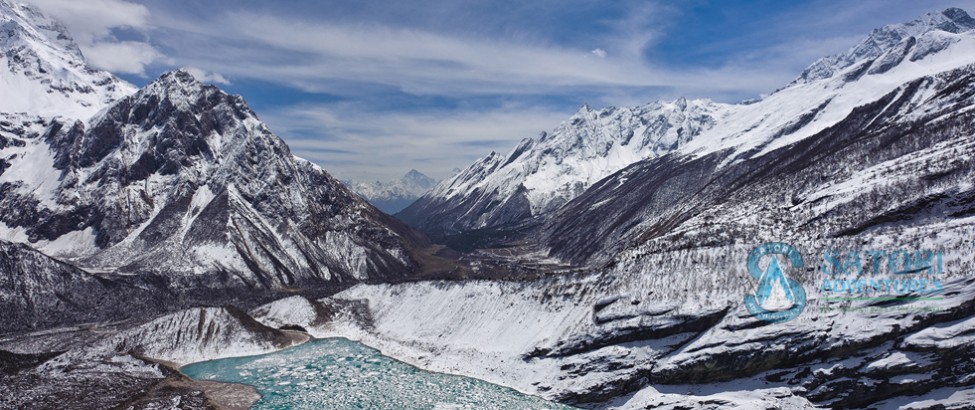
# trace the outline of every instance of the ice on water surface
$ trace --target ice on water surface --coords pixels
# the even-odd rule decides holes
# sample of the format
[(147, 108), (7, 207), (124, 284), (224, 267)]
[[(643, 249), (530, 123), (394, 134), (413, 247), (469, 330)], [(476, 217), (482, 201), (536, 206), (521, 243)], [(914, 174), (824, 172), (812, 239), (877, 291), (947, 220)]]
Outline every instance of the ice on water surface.
[(187, 365), (181, 370), (193, 379), (241, 383), (254, 386), (262, 396), (255, 409), (327, 408), (334, 409), (568, 409), (571, 408), (476, 379), (425, 371), (384, 356), (377, 351), (350, 340), (337, 338), (312, 341), (300, 346), (266, 355), (216, 360)]

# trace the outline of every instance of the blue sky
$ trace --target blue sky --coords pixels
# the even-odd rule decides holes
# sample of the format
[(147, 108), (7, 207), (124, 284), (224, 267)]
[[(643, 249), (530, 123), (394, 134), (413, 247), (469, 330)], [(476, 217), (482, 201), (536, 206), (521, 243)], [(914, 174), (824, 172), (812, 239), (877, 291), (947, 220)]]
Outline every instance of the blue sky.
[(66, 23), (93, 66), (109, 70), (140, 86), (166, 71), (182, 66), (230, 93), (242, 94), (261, 118), (292, 147), (293, 153), (319, 163), (340, 179), (371, 180), (397, 178), (412, 167), (439, 179), (492, 151), (507, 152), (520, 140), (554, 128), (585, 103), (594, 106), (629, 106), (682, 96), (732, 102), (760, 96), (788, 83), (817, 58), (846, 50), (877, 26), (911, 20), (921, 14), (954, 6), (975, 12), (975, 0), (957, 1), (650, 1), (549, 0), (535, 1), (313, 1), (43, 0), (26, 0)]

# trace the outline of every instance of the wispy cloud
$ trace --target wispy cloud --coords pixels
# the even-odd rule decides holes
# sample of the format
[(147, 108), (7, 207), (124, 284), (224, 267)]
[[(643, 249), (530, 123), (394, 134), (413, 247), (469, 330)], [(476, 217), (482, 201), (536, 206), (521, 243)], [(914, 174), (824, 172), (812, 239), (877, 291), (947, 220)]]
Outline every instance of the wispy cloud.
[(291, 136), (288, 141), (294, 154), (322, 164), (342, 178), (377, 179), (385, 180), (412, 168), (418, 169), (435, 177), (446, 177), (452, 168), (462, 168), (491, 151), (506, 152), (511, 149), (512, 139), (534, 137), (544, 130), (539, 124), (556, 125), (566, 117), (565, 112), (510, 105), (487, 110), (453, 111), (442, 110), (417, 113), (377, 113), (361, 109), (357, 104), (336, 104), (332, 105), (303, 105), (265, 113), (261, 117), (275, 132)]
[[(585, 49), (573, 49), (556, 45), (530, 44), (478, 38), (465, 38), (420, 30), (375, 25), (323, 24), (272, 16), (243, 13), (229, 13), (208, 24), (208, 37), (228, 36), (234, 40), (221, 45), (221, 55), (188, 49), (183, 57), (197, 65), (230, 75), (283, 81), (309, 92), (342, 92), (341, 83), (352, 82), (385, 85), (416, 94), (541, 93), (564, 87), (621, 86), (648, 86), (667, 81), (666, 73), (656, 73), (638, 61), (619, 59), (602, 59)], [(280, 59), (283, 55), (289, 59), (283, 65)], [(262, 27), (259, 31), (246, 27)]]
[(221, 74), (204, 70), (196, 67), (182, 67), (186, 71), (199, 81), (216, 84), (228, 85), (232, 84), (229, 80)]

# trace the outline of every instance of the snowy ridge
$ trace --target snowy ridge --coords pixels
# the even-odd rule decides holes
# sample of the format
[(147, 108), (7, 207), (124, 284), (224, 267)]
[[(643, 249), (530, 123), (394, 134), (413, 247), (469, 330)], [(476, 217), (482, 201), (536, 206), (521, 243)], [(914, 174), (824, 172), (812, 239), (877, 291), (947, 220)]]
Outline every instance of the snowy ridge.
[(822, 59), (810, 66), (796, 81), (756, 102), (732, 105), (680, 99), (672, 103), (656, 103), (638, 108), (593, 110), (585, 107), (554, 131), (537, 140), (525, 140), (507, 156), (492, 153), (453, 178), (446, 180), (398, 216), (433, 235), (453, 234), (473, 229), (501, 227), (549, 215), (601, 179), (638, 161), (656, 158), (668, 153), (691, 158), (724, 151), (729, 153), (722, 166), (767, 153), (817, 134), (847, 117), (855, 108), (875, 101), (913, 80), (975, 64), (975, 20), (959, 9), (949, 9), (941, 13), (928, 14), (908, 23), (891, 25), (877, 30), (847, 53)]
[(675, 150), (716, 124), (714, 117), (725, 106), (705, 100), (688, 100), (681, 98), (671, 102), (656, 102), (637, 107), (594, 110), (585, 105), (575, 114), (550, 133), (543, 133), (538, 139), (524, 139), (512, 152), (503, 156), (493, 152), (450, 179), (444, 181), (413, 205), (398, 215), (407, 222), (436, 233), (450, 233), (514, 222), (554, 210), (599, 180), (635, 161), (662, 155)]
[(134, 92), (136, 88), (109, 73), (89, 68), (85, 62), (80, 50), (62, 24), (43, 15), (32, 7), (7, 0), (0, 0), (0, 66), (3, 73), (0, 77), (0, 95), (9, 96), (0, 100), (0, 113), (26, 113), (46, 117), (60, 116), (84, 120), (114, 101)]
[[(823, 58), (810, 65), (795, 82), (808, 82), (833, 77), (839, 74), (845, 69), (858, 64), (872, 64), (879, 59), (880, 64), (870, 68), (875, 72), (884, 68), (887, 63), (895, 63), (896, 55), (880, 58), (901, 45), (916, 42), (918, 36), (937, 31), (956, 34), (975, 29), (975, 19), (971, 18), (965, 11), (957, 8), (950, 8), (940, 12), (926, 14), (910, 22), (889, 25), (873, 30), (868, 37), (844, 53)], [(927, 39), (925, 44), (913, 51), (909, 60), (914, 61), (923, 58), (926, 54), (937, 52), (951, 44), (951, 38)]]
[(814, 76), (808, 81), (795, 83), (753, 104), (734, 106), (719, 119), (720, 126), (684, 146), (683, 152), (698, 156), (730, 148), (740, 154), (732, 157), (737, 160), (754, 155), (760, 155), (802, 140), (824, 130), (845, 118), (857, 107), (874, 102), (905, 84), (915, 80), (975, 64), (975, 24), (958, 33), (944, 31), (935, 27), (880, 50), (884, 52), (877, 57), (852, 66), (840, 62), (830, 68), (836, 74), (819, 80)]
[(106, 338), (96, 345), (79, 347), (45, 364), (38, 371), (49, 371), (85, 360), (78, 356), (121, 355), (133, 353), (148, 358), (180, 365), (219, 358), (259, 354), (281, 349), (305, 341), (306, 337), (262, 326), (243, 312), (231, 307), (227, 308), (200, 308), (184, 310), (164, 316)]
[[(798, 241), (856, 235), (866, 231), (892, 233), (899, 226), (923, 226), (969, 215), (973, 193), (970, 178), (973, 153), (971, 120), (975, 103), (970, 94), (975, 64), (917, 79), (889, 91), (886, 95), (852, 110), (844, 119), (814, 135), (778, 148), (753, 149), (744, 154), (729, 150), (684, 157), (641, 161), (602, 181), (554, 214), (538, 232), (553, 256), (581, 264), (602, 264), (625, 259), (627, 249), (641, 249), (638, 254), (649, 254), (665, 249), (725, 244), (730, 241), (794, 238)], [(591, 234), (607, 240), (589, 241)]]

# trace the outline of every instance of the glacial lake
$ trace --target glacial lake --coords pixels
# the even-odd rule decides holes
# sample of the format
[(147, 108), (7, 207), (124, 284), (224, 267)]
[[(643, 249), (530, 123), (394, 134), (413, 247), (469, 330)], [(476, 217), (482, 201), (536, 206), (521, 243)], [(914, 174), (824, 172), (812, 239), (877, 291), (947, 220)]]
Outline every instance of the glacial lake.
[(496, 409), (511, 410), (534, 409), (574, 409), (567, 406), (551, 402), (477, 379), (425, 371), (391, 358), (382, 355), (376, 350), (348, 339), (331, 338), (314, 340), (301, 345), (265, 355), (222, 359), (192, 364), (183, 367), (181, 371), (193, 379), (247, 384), (255, 387), (262, 396), (254, 409), (443, 409)]

